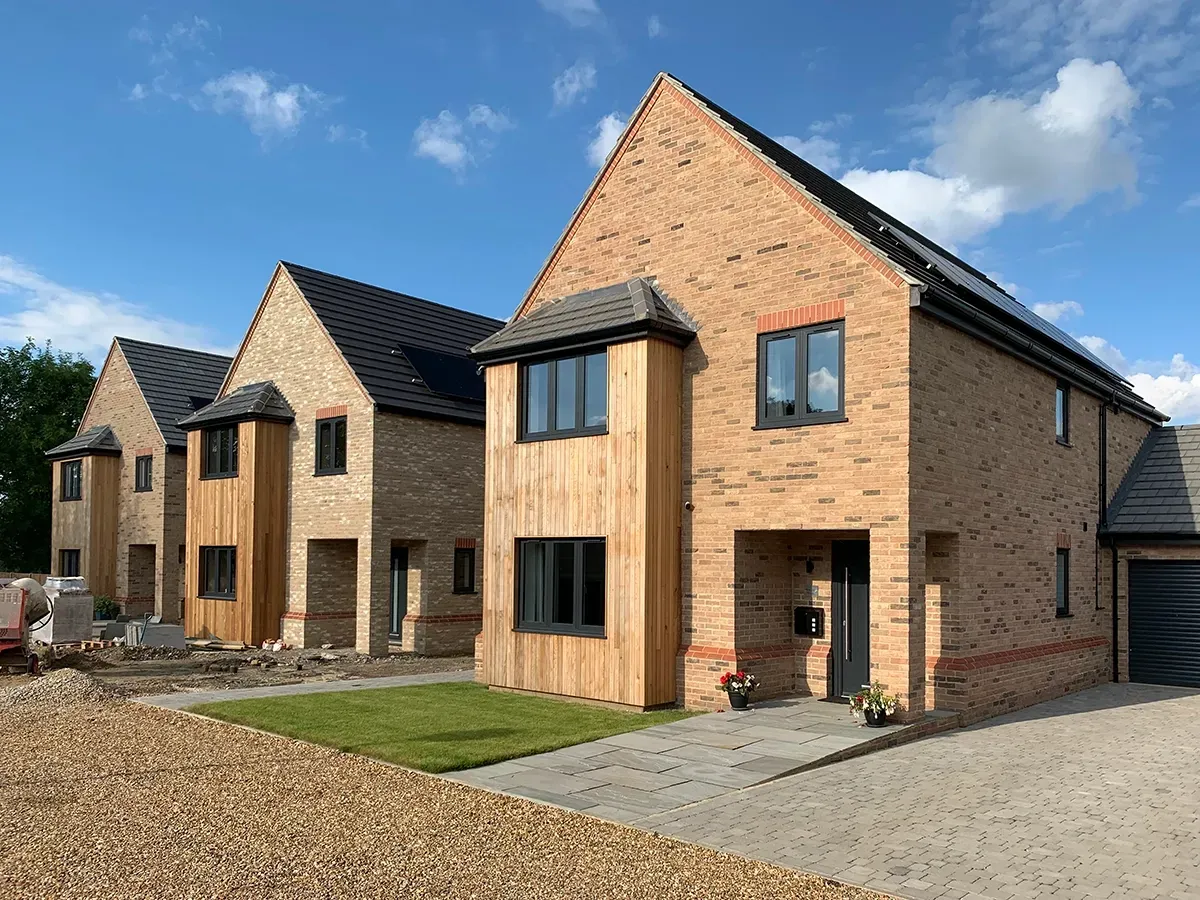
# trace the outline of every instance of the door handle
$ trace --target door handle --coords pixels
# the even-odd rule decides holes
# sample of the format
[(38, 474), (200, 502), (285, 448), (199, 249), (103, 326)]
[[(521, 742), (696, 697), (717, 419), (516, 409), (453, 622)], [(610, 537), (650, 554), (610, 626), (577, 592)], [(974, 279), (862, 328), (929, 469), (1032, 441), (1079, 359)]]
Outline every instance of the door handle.
[(850, 621), (850, 587), (849, 572), (848, 567), (844, 570), (843, 599), (843, 643), (844, 661), (851, 661), (849, 619)]

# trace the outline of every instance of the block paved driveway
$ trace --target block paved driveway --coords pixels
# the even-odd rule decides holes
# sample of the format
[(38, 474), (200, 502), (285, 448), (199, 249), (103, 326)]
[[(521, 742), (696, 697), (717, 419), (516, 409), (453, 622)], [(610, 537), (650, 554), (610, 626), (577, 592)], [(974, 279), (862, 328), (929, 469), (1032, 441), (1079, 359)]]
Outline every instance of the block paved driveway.
[(636, 826), (701, 844), (793, 867), (900, 896), (915, 898), (1162, 898), (1200, 900), (1200, 691), (1141, 685), (1106, 685), (977, 725), (733, 793), (639, 821)]

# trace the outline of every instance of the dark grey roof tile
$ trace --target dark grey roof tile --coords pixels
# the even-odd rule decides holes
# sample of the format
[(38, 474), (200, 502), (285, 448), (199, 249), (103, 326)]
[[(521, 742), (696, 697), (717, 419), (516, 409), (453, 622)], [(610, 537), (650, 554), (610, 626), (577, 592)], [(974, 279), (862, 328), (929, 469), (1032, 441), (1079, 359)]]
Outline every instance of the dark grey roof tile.
[(1141, 534), (1200, 536), (1200, 425), (1156, 428), (1150, 432), (1110, 506), (1106, 532), (1129, 536)]
[(294, 412), (282, 394), (273, 382), (267, 381), (245, 385), (181, 420), (178, 424), (183, 431), (191, 431), (199, 428), (250, 420), (265, 420), (289, 423), (294, 421)]
[(132, 372), (168, 447), (178, 449), (186, 448), (186, 436), (177, 426), (179, 420), (211, 402), (216, 396), (232, 362), (230, 357), (182, 348), (166, 346), (117, 336), (116, 341)]
[(53, 459), (87, 455), (119, 455), (123, 449), (109, 425), (97, 425), (45, 452), (45, 456)]

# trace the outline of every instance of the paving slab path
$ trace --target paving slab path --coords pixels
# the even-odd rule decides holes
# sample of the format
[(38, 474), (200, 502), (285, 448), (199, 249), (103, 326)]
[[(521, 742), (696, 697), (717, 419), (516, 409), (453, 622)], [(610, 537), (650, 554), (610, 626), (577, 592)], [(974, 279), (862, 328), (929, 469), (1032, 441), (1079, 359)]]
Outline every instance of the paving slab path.
[(575, 810), (609, 820), (629, 824), (762, 783), (848, 753), (864, 752), (877, 745), (916, 736), (914, 726), (890, 725), (881, 729), (864, 728), (853, 721), (846, 706), (808, 698), (765, 702), (744, 710), (704, 715), (523, 758), (447, 775), (454, 780)]
[(1199, 900), (1200, 891), (1200, 691), (1143, 685), (1110, 684), (916, 742), (639, 819), (637, 826), (717, 849), (724, 849), (899, 896), (927, 900), (1137, 898), (1141, 900)]

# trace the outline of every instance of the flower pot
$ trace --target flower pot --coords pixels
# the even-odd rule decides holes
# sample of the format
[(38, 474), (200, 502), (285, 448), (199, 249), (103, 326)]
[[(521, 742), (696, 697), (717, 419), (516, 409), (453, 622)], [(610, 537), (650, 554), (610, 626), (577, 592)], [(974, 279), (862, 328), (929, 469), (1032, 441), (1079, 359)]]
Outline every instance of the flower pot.
[(886, 724), (887, 713), (881, 710), (864, 709), (865, 724), (869, 727), (884, 727)]
[(731, 708), (737, 710), (743, 710), (748, 708), (748, 695), (734, 692), (728, 694)]

